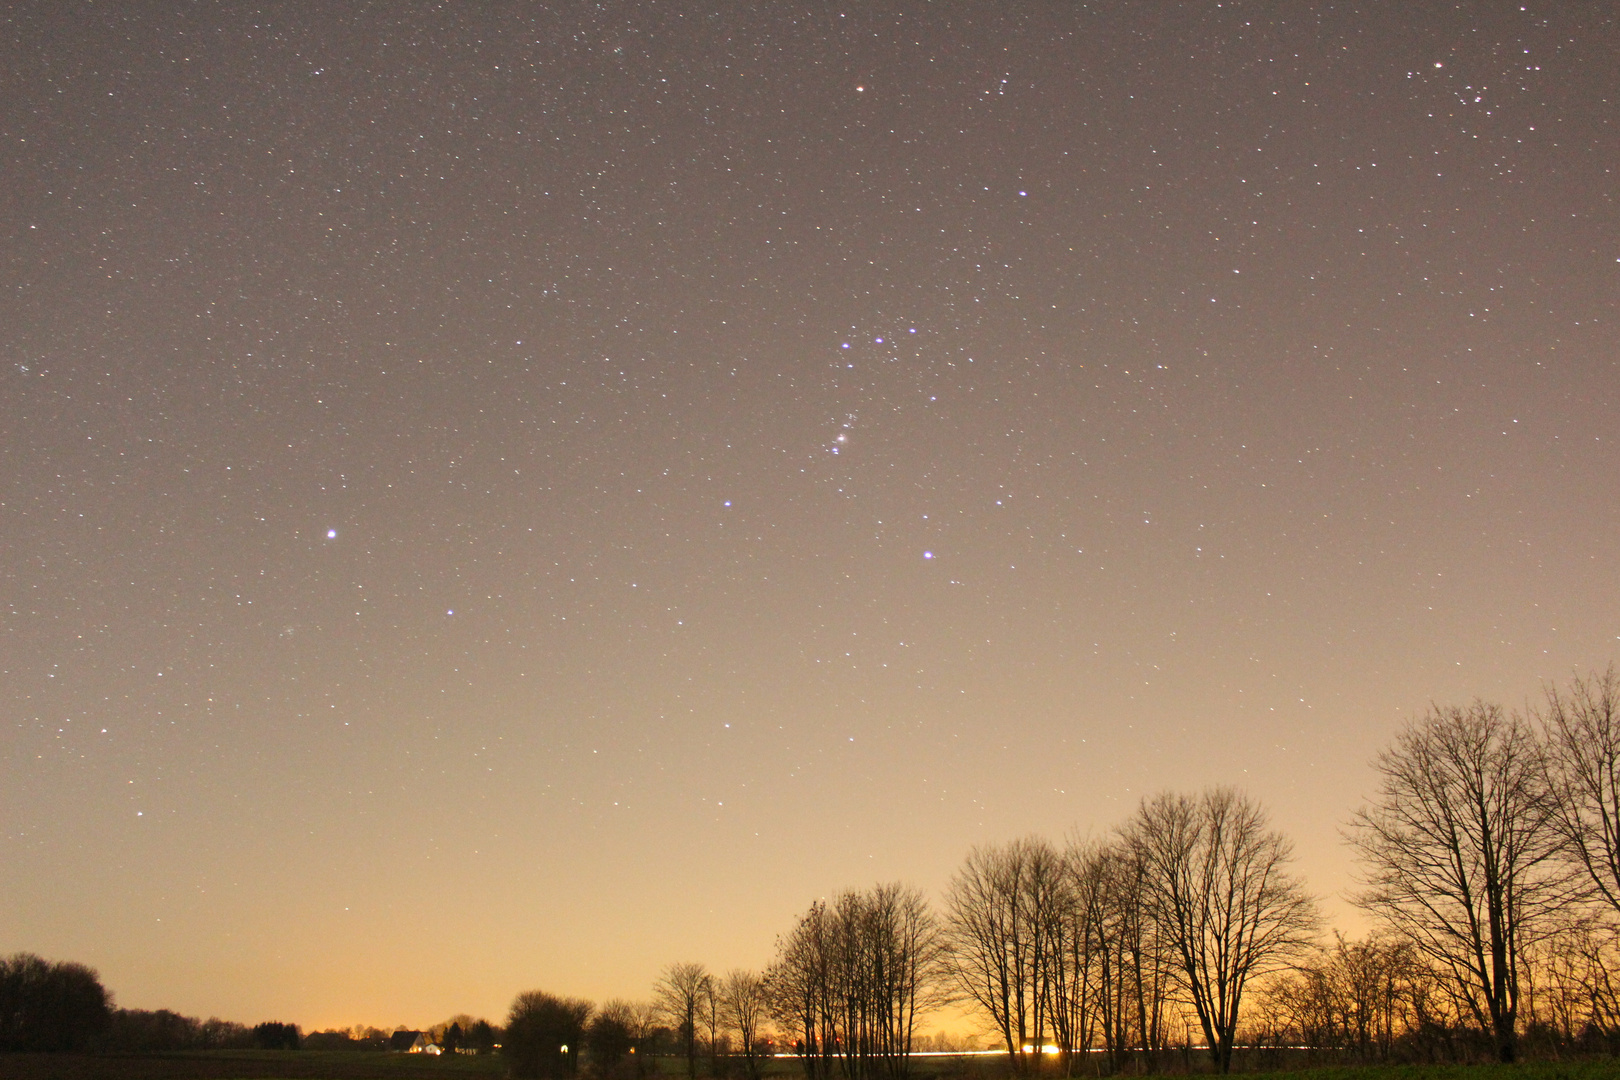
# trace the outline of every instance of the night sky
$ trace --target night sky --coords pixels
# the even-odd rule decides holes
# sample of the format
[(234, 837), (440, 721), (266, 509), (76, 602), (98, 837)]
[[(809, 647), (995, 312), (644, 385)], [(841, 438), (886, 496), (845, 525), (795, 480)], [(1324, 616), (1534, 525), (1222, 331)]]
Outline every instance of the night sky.
[(7, 3), (0, 27), (0, 947), (93, 964), (124, 1005), (306, 1024), (433, 1022), (462, 1009), (499, 1018), (517, 990), (641, 998), (669, 961), (758, 967), (809, 901), (842, 888), (903, 879), (937, 896), (972, 844), (1110, 829), (1148, 792), (1236, 783), (1268, 805), (1336, 926), (1360, 927), (1341, 897), (1355, 878), (1339, 829), (1371, 787), (1370, 756), (1429, 703), (1535, 702), (1542, 686), (1620, 659), (1620, 26), (1605, 4), (1187, 4), (93, 3)]

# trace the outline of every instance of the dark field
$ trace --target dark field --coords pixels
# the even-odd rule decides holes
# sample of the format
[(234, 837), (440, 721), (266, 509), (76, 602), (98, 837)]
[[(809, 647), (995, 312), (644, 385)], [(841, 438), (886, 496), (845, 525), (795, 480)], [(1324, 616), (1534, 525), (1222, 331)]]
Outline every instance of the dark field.
[[(146, 1055), (0, 1054), (0, 1080), (441, 1080), (493, 1080), (504, 1075), (505, 1062), (499, 1056), (439, 1058), (416, 1055), (346, 1052), (245, 1050), (184, 1052)], [(1620, 1080), (1620, 1058), (1576, 1062), (1536, 1062), (1518, 1065), (1348, 1066), (1292, 1070), (1245, 1070), (1242, 1074), (1304, 1080)], [(986, 1080), (1008, 1076), (1003, 1059), (939, 1057), (918, 1061), (913, 1073), (921, 1080)], [(686, 1076), (684, 1060), (653, 1059), (647, 1075), (672, 1078)], [(776, 1080), (803, 1075), (796, 1061), (780, 1059), (767, 1063), (767, 1077)], [(1160, 1075), (1178, 1075), (1179, 1068)]]
[(1514, 1065), (1487, 1064), (1473, 1065), (1426, 1065), (1354, 1066), (1329, 1067), (1275, 1074), (1297, 1080), (1609, 1080), (1620, 1076), (1620, 1060), (1604, 1059), (1578, 1062), (1537, 1062)]
[(424, 1080), (504, 1076), (504, 1062), (498, 1057), (432, 1057), (424, 1055), (350, 1052), (241, 1050), (237, 1051), (196, 1051), (150, 1054), (0, 1054), (0, 1080), (225, 1080)]

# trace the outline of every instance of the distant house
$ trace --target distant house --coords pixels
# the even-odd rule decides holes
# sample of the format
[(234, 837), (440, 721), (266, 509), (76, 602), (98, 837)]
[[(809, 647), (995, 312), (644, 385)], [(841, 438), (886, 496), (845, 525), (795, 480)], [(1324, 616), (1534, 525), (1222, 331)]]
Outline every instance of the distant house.
[(401, 1029), (394, 1032), (390, 1037), (388, 1047), (389, 1052), (412, 1053), (422, 1053), (430, 1043), (423, 1032), (419, 1031)]

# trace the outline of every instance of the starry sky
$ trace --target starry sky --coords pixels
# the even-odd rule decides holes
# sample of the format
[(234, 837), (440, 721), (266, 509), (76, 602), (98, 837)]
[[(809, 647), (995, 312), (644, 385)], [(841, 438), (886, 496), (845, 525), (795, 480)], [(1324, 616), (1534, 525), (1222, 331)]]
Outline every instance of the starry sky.
[(1429, 702), (1535, 701), (1543, 684), (1620, 659), (1619, 26), (1604, 5), (1567, 3), (363, 3), (39, 3), (0, 10), (0, 947), (94, 964), (123, 1005), (305, 1024), (432, 1022), (460, 1009), (499, 1017), (517, 990), (641, 998), (669, 961), (757, 967), (810, 900), (846, 887), (903, 879), (937, 896), (973, 844), (1108, 830), (1147, 792), (1236, 783), (1268, 805), (1335, 924), (1355, 929), (1342, 824), (1371, 787), (1368, 758)]

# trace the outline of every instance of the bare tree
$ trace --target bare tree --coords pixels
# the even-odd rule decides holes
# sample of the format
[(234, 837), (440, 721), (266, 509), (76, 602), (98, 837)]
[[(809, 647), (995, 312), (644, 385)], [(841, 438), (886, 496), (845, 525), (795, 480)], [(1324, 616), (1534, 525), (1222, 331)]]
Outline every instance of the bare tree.
[(1614, 929), (1587, 918), (1567, 918), (1557, 931), (1538, 943), (1530, 969), (1531, 975), (1526, 1012), (1533, 1026), (1558, 1042), (1553, 1051), (1579, 1049), (1583, 1038), (1620, 1030), (1620, 942)]
[(706, 1036), (704, 1041), (709, 1060), (709, 1076), (720, 1077), (723, 1072), (722, 1062), (729, 1050), (723, 1015), (719, 979), (711, 975), (704, 986), (699, 1002), (699, 1013)]
[(1620, 676), (1612, 664), (1602, 675), (1575, 679), (1567, 696), (1550, 687), (1543, 725), (1546, 732), (1547, 789), (1556, 811), (1553, 819), (1562, 841), (1563, 853), (1613, 914), (1620, 914)]
[(831, 1075), (834, 1059), (834, 1039), (831, 1016), (834, 978), (832, 970), (833, 941), (836, 935), (834, 920), (825, 903), (818, 900), (799, 920), (792, 931), (777, 942), (777, 958), (765, 974), (772, 1016), (795, 1036), (795, 1048), (805, 1069), (807, 1080), (822, 1080)]
[(1054, 907), (1052, 928), (1051, 1025), (1065, 1075), (1072, 1075), (1079, 1056), (1091, 1046), (1096, 1025), (1099, 946), (1094, 913), (1105, 897), (1106, 846), (1095, 842), (1077, 841), (1070, 844), (1062, 859), (1063, 880)]
[(1070, 879), (1063, 859), (1044, 838), (1031, 837), (1001, 846), (974, 848), (947, 892), (945, 925), (952, 976), (963, 996), (984, 1011), (998, 1030), (1016, 1071), (1022, 1071), (1038, 1060), (1052, 1021), (1055, 968), (1064, 946), (1057, 938), (1069, 900)]
[(1258, 804), (1230, 788), (1216, 788), (1197, 798), (1167, 793), (1145, 801), (1123, 831), (1124, 840), (1142, 863), (1147, 903), (1176, 962), (1181, 980), (1197, 1015), (1216, 1070), (1229, 1073), (1243, 995), (1252, 979), (1284, 965), (1310, 943), (1318, 924), (1314, 902), (1286, 868), (1292, 859), (1292, 845), (1279, 833), (1268, 828), (1267, 817)]
[(654, 995), (657, 1006), (675, 1029), (688, 1065), (688, 1077), (696, 1076), (699, 1025), (704, 1022), (704, 1010), (713, 990), (713, 978), (701, 963), (685, 962), (670, 964), (655, 984)]
[(1331, 1053), (1330, 1061), (1349, 1059), (1363, 1064), (1389, 1060), (1396, 1038), (1412, 1028), (1414, 1014), (1410, 1003), (1427, 973), (1415, 960), (1410, 942), (1388, 935), (1374, 935), (1358, 942), (1336, 935), (1334, 944), (1273, 981), (1264, 992), (1265, 1005), (1279, 1037), (1307, 1046), (1310, 1060), (1320, 1051)]
[(725, 1025), (737, 1034), (747, 1080), (758, 1080), (762, 1063), (761, 1046), (763, 1027), (767, 1014), (767, 997), (764, 979), (758, 973), (739, 969), (730, 971), (719, 984), (719, 996)]
[(895, 883), (873, 887), (858, 906), (866, 972), (861, 980), (867, 1001), (863, 1024), (872, 1059), (879, 1073), (890, 1080), (903, 1080), (908, 1074), (918, 1018), (948, 1000), (943, 978), (944, 942), (937, 923), (920, 890)]
[(835, 1064), (849, 1080), (904, 1080), (908, 1073), (918, 1017), (941, 1002), (941, 938), (920, 891), (898, 885), (882, 885), (865, 892), (848, 891), (835, 899), (831, 907), (817, 902), (778, 947), (778, 957), (766, 976), (774, 1014), (795, 1033), (808, 1078), (829, 1077)]
[(1130, 1053), (1140, 1052), (1148, 1072), (1158, 1068), (1158, 1052), (1166, 1046), (1167, 1002), (1173, 987), (1173, 971), (1163, 935), (1149, 908), (1145, 866), (1139, 854), (1123, 841), (1093, 847), (1079, 871), (1094, 880), (1078, 894), (1091, 943), (1094, 990), (1091, 1003), (1111, 1073), (1124, 1072)]
[(1477, 702), (1468, 708), (1436, 708), (1405, 728), (1373, 764), (1381, 782), (1376, 800), (1356, 814), (1347, 837), (1366, 865), (1366, 886), (1357, 903), (1382, 919), (1446, 974), (1465, 1011), (1492, 1037), (1500, 1061), (1516, 1060), (1521, 968), (1524, 955), (1548, 915), (1567, 899), (1556, 858), (1560, 839), (1544, 786), (1538, 746), (1529, 725), (1493, 705)]

